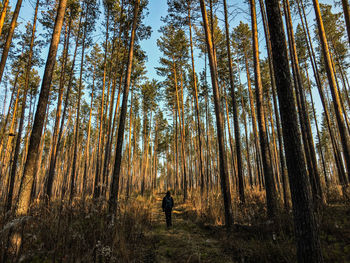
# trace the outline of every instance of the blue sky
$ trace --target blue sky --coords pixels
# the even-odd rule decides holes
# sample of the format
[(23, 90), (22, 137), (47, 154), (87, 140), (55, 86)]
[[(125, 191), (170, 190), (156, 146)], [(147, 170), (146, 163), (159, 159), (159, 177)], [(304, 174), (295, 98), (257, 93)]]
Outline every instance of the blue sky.
[(162, 16), (165, 17), (167, 13), (167, 5), (166, 0), (161, 0), (153, 1), (155, 0), (150, 0), (149, 7), (149, 14), (144, 21), (146, 25), (152, 26), (152, 34), (150, 39), (142, 41), (141, 46), (143, 50), (145, 50), (148, 57), (148, 62), (147, 60), (146, 66), (148, 73), (149, 79), (155, 78), (155, 79), (159, 78), (156, 73), (155, 67), (158, 65), (159, 57), (162, 55), (158, 48), (156, 42), (160, 35), (158, 31), (162, 25), (160, 20)]

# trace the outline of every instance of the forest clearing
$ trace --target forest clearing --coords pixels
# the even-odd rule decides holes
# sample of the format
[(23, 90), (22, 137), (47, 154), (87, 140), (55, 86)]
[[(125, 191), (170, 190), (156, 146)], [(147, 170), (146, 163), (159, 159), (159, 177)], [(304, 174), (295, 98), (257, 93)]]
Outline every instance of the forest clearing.
[(350, 12), (348, 0), (146, 0), (1, 0), (0, 8), (0, 262), (242, 262), (297, 262), (301, 263), (350, 262), (350, 86), (349, 82)]

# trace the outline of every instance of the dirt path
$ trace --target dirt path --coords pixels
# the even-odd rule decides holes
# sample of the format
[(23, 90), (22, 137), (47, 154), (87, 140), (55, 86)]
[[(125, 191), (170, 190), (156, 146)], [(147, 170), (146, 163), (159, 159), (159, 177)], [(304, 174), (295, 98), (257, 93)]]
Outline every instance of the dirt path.
[(191, 221), (186, 219), (183, 213), (184, 211), (182, 206), (176, 206), (173, 212), (172, 219), (173, 227), (169, 229), (166, 228), (164, 215), (161, 210), (161, 204), (162, 198), (157, 196), (156, 201), (152, 205), (152, 231), (148, 234), (154, 242), (154, 250), (155, 262), (161, 263), (166, 262), (181, 262), (196, 263), (194, 262), (226, 263), (233, 262), (228, 256), (224, 254), (220, 242), (212, 237), (197, 225)]

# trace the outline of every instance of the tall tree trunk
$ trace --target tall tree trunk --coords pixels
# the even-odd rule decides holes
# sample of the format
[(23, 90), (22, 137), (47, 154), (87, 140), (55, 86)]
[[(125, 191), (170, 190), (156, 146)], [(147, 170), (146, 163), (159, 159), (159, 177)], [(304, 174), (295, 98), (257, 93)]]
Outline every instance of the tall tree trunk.
[(95, 76), (96, 66), (94, 66), (93, 73), (93, 77), (91, 95), (90, 109), (89, 113), (88, 130), (86, 142), (85, 157), (84, 169), (83, 182), (82, 194), (83, 196), (83, 202), (85, 201), (86, 187), (86, 183), (88, 176), (89, 165), (90, 159), (90, 147), (91, 127), (91, 123), (92, 111), (94, 94), (95, 82)]
[(264, 4), (263, 0), (259, 0), (262, 17), (265, 35), (266, 44), (268, 53), (268, 57), (270, 77), (271, 80), (272, 94), (276, 123), (277, 135), (279, 147), (279, 157), (282, 181), (283, 192), (284, 206), (285, 210), (289, 212), (290, 193), (287, 171), (283, 151), (283, 147), (282, 134), (280, 122), (280, 116), (278, 110), (276, 94), (276, 84), (274, 74), (274, 72), (271, 46), (269, 29), (268, 29), (266, 13)]
[(304, 91), (304, 86), (301, 77), (301, 75), (294, 37), (289, 2), (288, 0), (284, 0), (284, 11), (286, 19), (287, 28), (288, 36), (290, 47), (289, 49), (292, 62), (292, 68), (295, 81), (295, 87), (297, 99), (299, 107), (299, 114), (304, 144), (306, 159), (307, 159), (308, 169), (311, 180), (312, 191), (314, 200), (316, 204), (316, 209), (320, 204), (324, 203), (324, 199), (321, 186), (319, 173), (318, 171), (316, 154), (313, 139), (310, 122), (308, 114), (309, 114), (307, 107), (306, 102)]
[(66, 28), (64, 43), (63, 56), (59, 86), (59, 92), (56, 111), (56, 115), (51, 147), (50, 158), (49, 168), (45, 190), (46, 200), (50, 201), (55, 170), (57, 154), (57, 144), (59, 128), (61, 113), (62, 102), (65, 82), (65, 70), (67, 61), (69, 46), (69, 42), (71, 27), (72, 18), (70, 16), (69, 22)]
[(30, 196), (35, 175), (35, 169), (37, 161), (37, 156), (41, 138), (48, 100), (56, 56), (58, 46), (65, 13), (66, 10), (67, 0), (60, 0), (58, 8), (49, 51), (40, 92), (39, 99), (34, 121), (32, 133), (31, 134), (26, 163), (25, 163), (21, 186), (20, 187), (18, 205), (16, 209), (16, 214), (21, 215), (26, 214), (29, 208), (30, 200)]
[(334, 108), (340, 136), (342, 145), (345, 162), (349, 179), (350, 179), (350, 141), (345, 124), (341, 104), (339, 91), (338, 91), (335, 78), (331, 59), (329, 51), (327, 39), (320, 11), (320, 8), (318, 0), (313, 0), (313, 4), (315, 11), (317, 24), (318, 28), (318, 32), (322, 48), (322, 52), (323, 54), (328, 81), (332, 95)]
[[(180, 100), (178, 92), (177, 77), (177, 72), (176, 65), (173, 57), (173, 65), (174, 81), (176, 97), (177, 112), (179, 119), (179, 124), (181, 143), (182, 164), (183, 168), (183, 185), (184, 201), (186, 201), (187, 197), (187, 183), (186, 164), (185, 143), (184, 125), (183, 110), (183, 108), (181, 112), (180, 104)], [(182, 85), (182, 72), (181, 75), (181, 91), (183, 90)], [(181, 102), (183, 106), (183, 99), (181, 99)], [(182, 115), (182, 120), (181, 118)]]
[(240, 129), (238, 121), (238, 112), (236, 98), (235, 94), (234, 79), (232, 65), (231, 47), (230, 42), (230, 38), (228, 21), (227, 8), (226, 0), (223, 0), (224, 7), (225, 21), (226, 45), (227, 50), (228, 54), (228, 63), (230, 83), (231, 91), (231, 95), (233, 111), (234, 127), (235, 139), (235, 143), (237, 162), (238, 187), (239, 191), (239, 196), (241, 203), (245, 203), (244, 185), (243, 176), (242, 158), (241, 147)]
[(307, 172), (302, 150), (301, 139), (297, 121), (297, 115), (292, 83), (289, 67), (287, 49), (280, 8), (278, 0), (269, 0), (264, 2), (266, 3), (268, 22), (270, 33), (275, 77), (282, 123), (283, 134), (288, 171), (292, 196), (293, 210), (297, 248), (298, 262), (323, 262), (316, 220), (313, 206)]
[[(63, 111), (61, 121), (59, 128), (58, 136), (57, 141), (55, 148), (55, 152), (53, 152), (52, 161), (52, 163), (50, 160), (50, 168), (47, 180), (46, 191), (47, 196), (49, 201), (50, 197), (51, 196), (50, 189), (52, 186), (53, 181), (56, 167), (57, 157), (63, 135), (64, 123), (69, 102), (69, 98), (71, 93), (71, 91), (73, 84), (74, 71), (77, 52), (79, 44), (79, 36), (76, 37), (76, 38), (74, 54), (73, 56), (71, 68), (70, 70), (68, 84), (65, 98)], [(81, 24), (79, 21), (78, 31), (80, 31), (80, 28)], [(62, 79), (62, 85), (64, 85), (64, 79)], [(69, 41), (67, 39), (67, 45)]]
[[(131, 160), (131, 144), (132, 128), (132, 124), (133, 124), (132, 120), (133, 114), (132, 116), (133, 99), (133, 95), (131, 92), (131, 99), (129, 115), (129, 133), (128, 154), (128, 158), (127, 177), (126, 193), (126, 197), (128, 200), (130, 193), (130, 186), (131, 182), (130, 178)], [(135, 153), (135, 148), (134, 151)]]
[(189, 4), (188, 11), (189, 28), (190, 36), (190, 46), (191, 54), (192, 72), (193, 82), (195, 94), (195, 107), (196, 111), (197, 129), (198, 132), (199, 160), (200, 184), (201, 190), (201, 194), (205, 193), (204, 192), (204, 174), (203, 155), (202, 148), (201, 131), (201, 127), (199, 109), (198, 95), (197, 80), (195, 71), (194, 60), (193, 44), (192, 35), (192, 28), (191, 17), (190, 2), (192, 1), (188, 1), (188, 6)]
[(100, 110), (99, 131), (97, 150), (97, 158), (96, 165), (95, 180), (93, 196), (95, 198), (99, 198), (101, 193), (101, 166), (100, 168), (102, 160), (101, 156), (101, 152), (103, 147), (103, 127), (104, 113), (103, 115), (104, 109), (104, 99), (106, 78), (107, 64), (108, 41), (109, 35), (109, 13), (110, 11), (108, 7), (107, 11), (106, 32), (105, 48), (104, 61), (103, 79), (102, 92), (101, 105)]
[(260, 181), (261, 177), (261, 154), (259, 141), (258, 136), (257, 122), (255, 109), (254, 102), (254, 97), (251, 85), (250, 68), (249, 70), (248, 56), (246, 50), (244, 50), (244, 57), (246, 70), (246, 74), (248, 89), (250, 107), (252, 119), (254, 142), (256, 152), (257, 162), (257, 176)]
[(211, 75), (212, 84), (214, 95), (214, 101), (216, 118), (217, 128), (217, 135), (219, 147), (220, 170), (221, 188), (223, 197), (225, 213), (225, 224), (229, 229), (233, 222), (232, 208), (231, 201), (231, 196), (229, 182), (227, 166), (227, 161), (225, 151), (224, 135), (223, 126), (223, 122), (222, 113), (220, 105), (220, 98), (218, 82), (218, 75), (216, 62), (212, 40), (212, 36), (210, 31), (206, 9), (204, 0), (200, 0), (201, 11), (203, 19), (203, 26), (205, 31), (207, 50), (208, 50), (209, 60)]
[[(108, 116), (107, 135), (106, 133), (107, 139), (104, 156), (105, 154), (104, 163), (102, 176), (103, 178), (103, 195), (106, 190), (107, 186), (107, 180), (109, 172), (109, 168), (112, 148), (113, 134), (114, 126), (112, 126), (112, 119), (114, 105), (115, 89), (116, 91), (117, 74), (115, 73), (113, 78), (112, 85), (112, 92), (110, 100), (109, 114)], [(116, 42), (115, 37), (113, 37), (113, 43), (112, 47), (111, 56), (113, 57), (116, 48), (119, 52), (120, 47), (122, 30), (122, 23), (124, 8), (124, 0), (123, 0), (121, 4), (121, 10), (119, 22), (118, 43), (117, 47), (115, 44)], [(117, 103), (116, 112), (119, 105), (120, 88), (119, 88)], [(117, 55), (115, 64), (118, 65), (120, 56)], [(121, 67), (120, 74), (123, 75), (123, 71), (124, 67)], [(110, 67), (111, 67), (110, 74), (112, 71), (112, 62)], [(115, 69), (116, 73), (118, 71)], [(106, 110), (107, 112), (107, 107)]]
[(4, 23), (6, 17), (7, 9), (9, 1), (10, 0), (4, 0), (1, 13), (0, 18), (0, 37), (2, 32), (2, 31)]
[(250, 0), (251, 16), (252, 29), (253, 49), (254, 68), (255, 76), (255, 87), (257, 108), (257, 112), (259, 131), (259, 135), (261, 148), (263, 168), (265, 181), (266, 194), (268, 214), (270, 218), (276, 218), (278, 211), (277, 196), (273, 174), (272, 166), (269, 151), (267, 135), (265, 120), (265, 112), (263, 100), (263, 94), (260, 69), (259, 56), (258, 37), (256, 15), (255, 0)]
[[(0, 83), (1, 83), (8, 55), (11, 45), (14, 32), (21, 7), (22, 3), (22, 0), (17, 0), (16, 6), (14, 12), (13, 11), (13, 16), (11, 21), (9, 31), (6, 38), (6, 42), (5, 42), (0, 63)], [(5, 9), (5, 13), (6, 15), (6, 11)]]
[(298, 10), (302, 24), (303, 31), (306, 39), (307, 39), (307, 47), (316, 83), (319, 93), (324, 111), (326, 119), (327, 126), (331, 139), (333, 150), (335, 160), (336, 160), (338, 172), (341, 177), (345, 177), (345, 169), (341, 158), (339, 158), (340, 152), (337, 144), (336, 143), (335, 135), (332, 127), (328, 105), (323, 89), (321, 81), (314, 51), (309, 30), (308, 24), (303, 3), (297, 0)]
[(37, 16), (39, 4), (39, 0), (37, 0), (36, 4), (35, 9), (32, 27), (32, 32), (29, 50), (28, 59), (26, 67), (25, 76), (25, 85), (22, 100), (20, 121), (17, 135), (15, 148), (10, 177), (10, 181), (8, 194), (7, 199), (6, 209), (8, 212), (11, 208), (12, 204), (13, 191), (15, 179), (17, 169), (18, 157), (19, 159), (20, 146), (22, 134), (24, 122), (26, 103), (27, 94), (29, 87), (29, 83), (30, 73), (32, 66), (33, 47), (34, 47), (35, 36)]
[(134, 48), (135, 34), (137, 26), (137, 20), (139, 13), (140, 0), (135, 0), (134, 5), (134, 14), (132, 27), (130, 39), (128, 60), (126, 73), (123, 91), (123, 97), (119, 123), (117, 138), (117, 144), (116, 148), (114, 169), (111, 184), (111, 190), (109, 200), (109, 211), (113, 214), (115, 213), (117, 206), (120, 173), (122, 161), (122, 150), (124, 137), (125, 123), (127, 108), (128, 97), (132, 67), (133, 51)]
[[(74, 195), (75, 179), (77, 171), (77, 164), (78, 144), (79, 137), (80, 115), (80, 104), (81, 100), (82, 84), (82, 78), (84, 66), (85, 46), (86, 35), (87, 25), (87, 20), (86, 22), (87, 17), (85, 17), (85, 25), (83, 30), (82, 45), (82, 50), (80, 68), (80, 73), (78, 87), (78, 95), (77, 108), (76, 119), (75, 130), (74, 147), (73, 160), (71, 177), (70, 182), (71, 182), (69, 199), (70, 203), (72, 202)], [(80, 29), (81, 22), (83, 14), (81, 14), (78, 28)], [(78, 31), (77, 35), (79, 38), (80, 34), (80, 31)]]
[(250, 152), (248, 134), (249, 136), (247, 126), (246, 113), (245, 108), (246, 108), (244, 100), (242, 95), (241, 99), (243, 115), (243, 120), (245, 133), (246, 151), (246, 155), (248, 170), (249, 183), (251, 188), (253, 187), (253, 178), (251, 169), (250, 156)]

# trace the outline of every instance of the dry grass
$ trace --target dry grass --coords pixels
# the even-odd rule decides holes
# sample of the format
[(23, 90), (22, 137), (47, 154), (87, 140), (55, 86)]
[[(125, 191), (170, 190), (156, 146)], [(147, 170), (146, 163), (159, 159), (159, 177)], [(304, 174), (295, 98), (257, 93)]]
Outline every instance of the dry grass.
[[(47, 208), (39, 202), (35, 203), (27, 217), (16, 219), (10, 216), (0, 222), (1, 229), (0, 234), (2, 253), (8, 240), (8, 234), (11, 227), (22, 233), (22, 246), (17, 258), (9, 252), (7, 262), (14, 262), (18, 260), (24, 262), (156, 262), (161, 256), (178, 260), (176, 253), (179, 251), (193, 262), (200, 262), (192, 255), (200, 255), (201, 262), (210, 262), (212, 252), (206, 250), (208, 239), (215, 243), (213, 250), (222, 253), (225, 258), (230, 258), (232, 262), (296, 262), (296, 255), (292, 216), (290, 211), (281, 210), (279, 220), (281, 225), (277, 230), (266, 217), (265, 194), (257, 189), (246, 189), (246, 205), (239, 204), (237, 196), (233, 194), (234, 226), (228, 233), (224, 227), (223, 204), (221, 194), (214, 191), (206, 196), (197, 191), (189, 192), (188, 202), (184, 203), (181, 193), (174, 195), (177, 215), (181, 217), (172, 234), (166, 232), (160, 207), (162, 194), (148, 193), (144, 198), (135, 193), (126, 201), (122, 196), (116, 216), (112, 219), (107, 212), (105, 200), (98, 201), (87, 200), (85, 204), (76, 199), (72, 206), (58, 202)], [(342, 188), (334, 187), (327, 192), (328, 205), (321, 210), (319, 217), (322, 248), (326, 262), (350, 262), (350, 206), (341, 196)], [(177, 247), (171, 248), (174, 238), (177, 238)], [(191, 240), (189, 247), (187, 240)], [(13, 252), (10, 246), (8, 251)], [(3, 256), (0, 261), (5, 261)], [(205, 261), (206, 255), (209, 261)]]
[[(17, 232), (19, 228), (23, 238), (22, 247), (17, 258), (12, 253), (8, 253), (7, 261), (18, 260), (28, 262), (129, 262), (143, 262), (144, 254), (140, 248), (142, 243), (145, 242), (144, 231), (150, 227), (150, 220), (148, 208), (150, 200), (129, 199), (129, 202), (121, 202), (116, 216), (113, 220), (106, 210), (106, 202), (102, 201), (97, 204), (91, 201), (87, 201), (84, 206), (81, 201), (77, 201), (71, 206), (64, 204), (62, 206), (57, 203), (53, 203), (51, 207), (47, 208), (41, 205), (34, 206), (25, 221), (24, 225), (17, 224)], [(10, 231), (2, 231), (1, 236), (2, 249), (7, 243), (7, 237)], [(8, 226), (16, 219), (8, 218), (3, 224)], [(8, 251), (12, 251), (10, 245)]]

